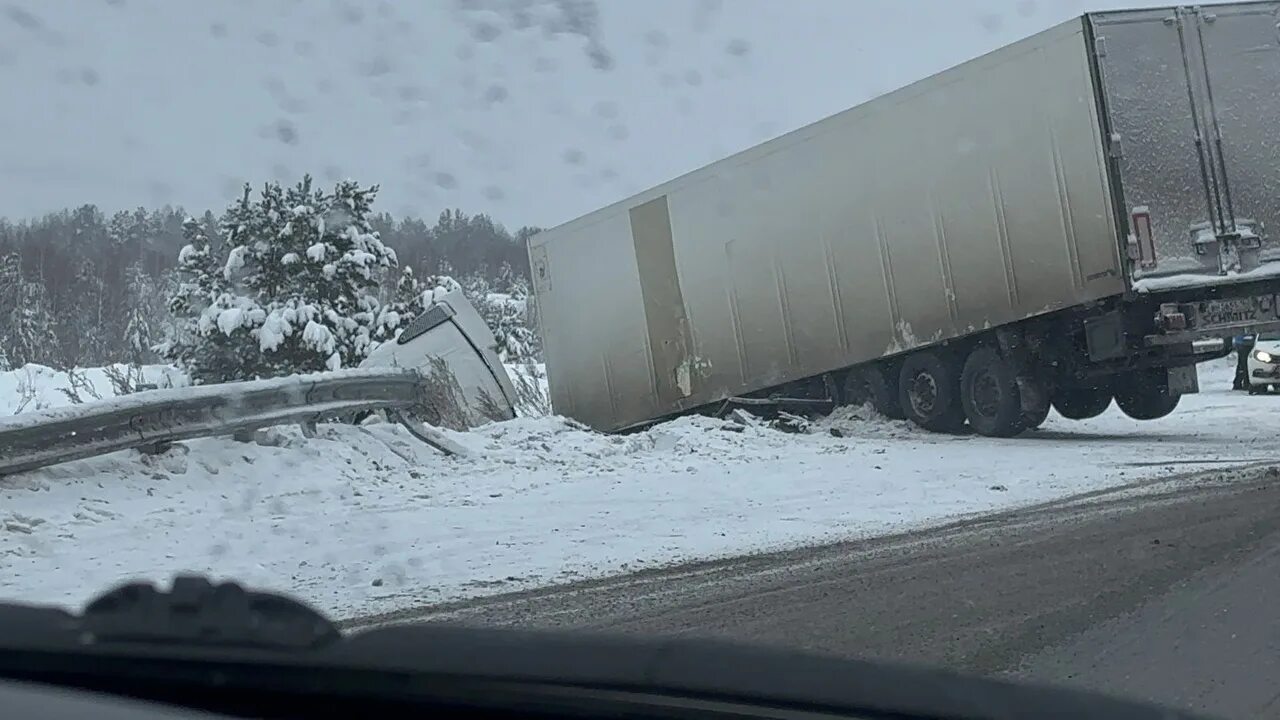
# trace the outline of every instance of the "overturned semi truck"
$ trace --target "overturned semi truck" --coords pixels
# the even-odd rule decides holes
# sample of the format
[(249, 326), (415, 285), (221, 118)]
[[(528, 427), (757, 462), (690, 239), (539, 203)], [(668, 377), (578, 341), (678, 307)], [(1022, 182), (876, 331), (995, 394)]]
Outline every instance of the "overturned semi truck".
[(1280, 1), (1090, 13), (530, 238), (533, 295), (555, 410), (602, 430), (621, 430), (738, 398), (819, 397), (838, 402), (871, 402), (883, 413), (944, 433), (967, 424), (982, 435), (1009, 436), (1042, 423), (1051, 405), (1067, 419), (1093, 418), (1114, 403), (1138, 421), (1163, 417), (1198, 387), (1195, 364), (1228, 351), (1203, 352), (1204, 340), (1280, 328)]

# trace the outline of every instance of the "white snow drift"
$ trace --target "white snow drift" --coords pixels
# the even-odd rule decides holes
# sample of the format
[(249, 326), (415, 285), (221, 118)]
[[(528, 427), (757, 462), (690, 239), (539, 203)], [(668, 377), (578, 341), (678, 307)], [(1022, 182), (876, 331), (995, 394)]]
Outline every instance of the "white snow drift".
[(205, 438), (155, 458), (127, 452), (0, 479), (0, 598), (76, 605), (107, 586), (133, 578), (164, 579), (179, 571), (199, 571), (293, 593), (342, 618), (454, 598), (566, 581), (670, 563), (878, 534), (1110, 486), (1179, 469), (1218, 467), (1274, 457), (1280, 444), (1274, 429), (1278, 399), (1230, 393), (1230, 368), (1224, 361), (1202, 371), (1203, 394), (1185, 398), (1179, 412), (1161, 421), (1134, 423), (1113, 409), (1093, 421), (1071, 422), (1052, 416), (1042, 429), (1011, 440), (926, 434), (907, 425), (844, 412), (810, 435), (792, 435), (762, 427), (725, 429), (726, 422), (689, 417), (626, 438), (586, 432), (559, 418), (523, 418), (452, 437), (477, 451), (472, 459), (442, 458), (395, 426), (328, 426), (310, 440), (291, 428), (269, 431), (260, 445)]

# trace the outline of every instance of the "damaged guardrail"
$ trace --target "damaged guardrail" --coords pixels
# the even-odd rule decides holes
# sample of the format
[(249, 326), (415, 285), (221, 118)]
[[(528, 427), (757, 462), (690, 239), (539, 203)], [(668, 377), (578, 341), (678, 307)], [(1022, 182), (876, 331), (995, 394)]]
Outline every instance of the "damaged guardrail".
[(0, 476), (126, 449), (152, 447), (187, 439), (232, 434), (290, 423), (308, 424), (338, 418), (354, 418), (370, 411), (382, 411), (420, 440), (449, 455), (465, 454), (465, 448), (452, 441), (436, 427), (464, 430), (491, 421), (515, 417), (515, 391), (496, 351), (492, 331), (459, 290), (436, 295), (430, 306), (393, 341), (382, 344), (365, 359), (360, 368), (271, 379), (145, 391), (103, 401), (0, 418)]
[(345, 370), (272, 379), (147, 391), (76, 406), (32, 412), (0, 419), (0, 476), (123, 450), (210, 436), (225, 435), (284, 424), (317, 422), (380, 410), (407, 427), (412, 434), (447, 454), (463, 454), (465, 450), (436, 429), (410, 418), (414, 410), (439, 404), (441, 398), (433, 397), (436, 382), (420, 371), (400, 368), (370, 368)]

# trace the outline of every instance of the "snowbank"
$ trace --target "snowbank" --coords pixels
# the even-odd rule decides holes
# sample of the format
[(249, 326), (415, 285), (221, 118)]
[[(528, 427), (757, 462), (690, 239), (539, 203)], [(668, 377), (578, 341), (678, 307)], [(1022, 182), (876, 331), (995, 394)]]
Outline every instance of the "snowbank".
[(1137, 424), (1112, 409), (1096, 420), (1072, 423), (1053, 415), (1041, 430), (1010, 440), (932, 434), (856, 412), (844, 413), (803, 436), (702, 418), (684, 418), (629, 437), (587, 433), (557, 417), (523, 418), (450, 437), (476, 451), (473, 458), (442, 458), (395, 426), (326, 426), (310, 441), (292, 428), (269, 432), (264, 445), (204, 438), (157, 457), (126, 452), (0, 479), (0, 597), (74, 604), (111, 584), (137, 577), (161, 580), (180, 570), (200, 571), (294, 592), (339, 618), (691, 560), (887, 533), (965, 515), (1019, 506), (1179, 470), (1219, 467), (1276, 457), (1280, 442), (1273, 428), (1279, 398), (1230, 393), (1230, 363), (1220, 362), (1202, 375), (1203, 394), (1186, 398), (1178, 412), (1163, 420)]
[[(69, 373), (41, 365), (28, 364), (21, 368), (0, 373), (0, 416), (68, 406), (76, 403), (66, 392), (73, 390), (85, 402), (115, 397), (118, 393), (107, 373), (114, 372), (135, 382), (153, 384), (160, 388), (184, 387), (190, 384), (184, 373), (169, 365), (146, 365), (137, 370), (123, 364), (77, 370)], [(76, 379), (83, 378), (85, 384), (73, 388), (73, 375)]]
[[(307, 402), (306, 393), (314, 387), (313, 383), (325, 380), (396, 376), (407, 371), (397, 368), (375, 367), (371, 368), (353, 368), (320, 373), (298, 374), (266, 379), (234, 383), (234, 394), (228, 395), (230, 385), (213, 384), (196, 386), (173, 386), (144, 393), (133, 393), (104, 398), (78, 404), (34, 410), (28, 409), (9, 417), (0, 416), (0, 431), (34, 428), (44, 423), (74, 419), (117, 411), (128, 411), (158, 402), (175, 402), (187, 400), (207, 400), (226, 398), (233, 404), (243, 402), (248, 392), (277, 391), (289, 397), (291, 403)], [(223, 419), (233, 418), (230, 412), (222, 415)]]
[[(124, 364), (78, 369), (70, 373), (35, 364), (29, 364), (20, 369), (0, 372), (0, 422), (7, 416), (26, 414), (115, 398), (117, 389), (108, 375), (112, 373), (128, 378), (130, 382), (154, 385), (159, 389), (188, 387), (191, 383), (185, 373), (172, 365), (145, 365), (136, 369)], [(544, 398), (548, 396), (545, 366), (541, 364), (510, 364), (505, 367), (515, 382), (522, 382)], [(73, 390), (81, 402), (77, 403), (68, 392)], [(530, 412), (529, 414), (548, 414), (544, 412)]]

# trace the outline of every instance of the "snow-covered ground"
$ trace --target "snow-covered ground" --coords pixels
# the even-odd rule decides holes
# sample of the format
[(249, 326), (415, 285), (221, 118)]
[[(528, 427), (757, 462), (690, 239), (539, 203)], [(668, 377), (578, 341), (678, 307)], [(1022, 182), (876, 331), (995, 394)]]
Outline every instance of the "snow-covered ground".
[(85, 403), (117, 396), (116, 386), (109, 374), (132, 385), (147, 384), (162, 388), (181, 387), (189, 384), (185, 375), (171, 366), (163, 365), (146, 365), (135, 368), (122, 364), (106, 367), (87, 368), (69, 373), (40, 365), (28, 364), (21, 368), (0, 373), (0, 416), (7, 416), (25, 412), (76, 405), (76, 398)]
[(1185, 398), (1177, 413), (1158, 421), (1137, 424), (1112, 409), (1098, 419), (1073, 423), (1053, 415), (1042, 429), (1011, 440), (930, 435), (905, 424), (844, 413), (813, 434), (794, 435), (758, 426), (729, 431), (723, 421), (689, 417), (626, 438), (584, 432), (557, 418), (524, 418), (452, 437), (477, 451), (472, 458), (443, 459), (393, 425), (328, 426), (310, 441), (291, 427), (272, 432), (262, 445), (205, 438), (158, 458), (127, 452), (0, 479), (0, 598), (75, 604), (109, 585), (139, 576), (161, 580), (179, 571), (198, 571), (296, 593), (341, 618), (429, 602), (566, 581), (671, 563), (885, 533), (964, 515), (1023, 505), (1170, 472), (1276, 458), (1280, 440), (1275, 428), (1280, 398), (1229, 392), (1231, 364), (1220, 361), (1201, 369), (1202, 394)]

